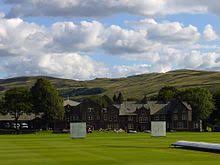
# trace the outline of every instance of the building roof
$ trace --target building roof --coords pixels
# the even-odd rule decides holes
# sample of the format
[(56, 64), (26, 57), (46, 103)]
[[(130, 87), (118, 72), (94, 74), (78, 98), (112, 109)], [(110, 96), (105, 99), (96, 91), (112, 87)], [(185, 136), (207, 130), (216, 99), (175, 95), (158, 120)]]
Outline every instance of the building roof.
[(69, 100), (65, 100), (63, 104), (65, 106), (69, 105), (72, 106), (77, 106), (81, 103), (76, 101), (71, 100), (67, 99)]
[[(31, 113), (32, 114), (24, 114), (19, 117), (19, 121), (30, 121), (35, 119), (35, 115), (35, 114)], [(0, 121), (13, 121), (14, 119), (13, 115), (8, 114), (4, 115), (0, 114)], [(41, 114), (42, 115), (37, 115), (36, 117), (40, 117), (43, 115)]]
[(126, 101), (124, 102), (118, 106), (119, 110), (119, 115), (138, 115), (134, 112), (136, 111), (136, 107), (135, 102), (130, 101)]
[(188, 110), (192, 110), (192, 109), (191, 105), (186, 102), (182, 102), (182, 103)]
[[(132, 101), (126, 101), (119, 105), (114, 105), (115, 107), (119, 109), (119, 115), (136, 115), (136, 110), (141, 108), (143, 107), (150, 110), (150, 115), (161, 114), (167, 114), (172, 108), (171, 102), (165, 103), (160, 102), (156, 101), (148, 101), (147, 104), (137, 104), (136, 102)], [(191, 106), (186, 102), (182, 102), (182, 103), (188, 110), (192, 110)]]

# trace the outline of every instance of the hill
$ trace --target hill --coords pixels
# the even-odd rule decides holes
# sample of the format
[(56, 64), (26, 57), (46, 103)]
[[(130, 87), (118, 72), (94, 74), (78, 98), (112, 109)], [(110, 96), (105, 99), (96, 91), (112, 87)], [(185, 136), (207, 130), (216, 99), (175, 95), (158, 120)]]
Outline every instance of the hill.
[(112, 79), (108, 78), (99, 78), (92, 80), (84, 81), (80, 81), (50, 77), (39, 76), (31, 77), (21, 77), (6, 79), (0, 79), (0, 95), (2, 95), (4, 91), (13, 87), (24, 86), (31, 87), (35, 82), (37, 78), (43, 77), (48, 79), (57, 87), (61, 94), (65, 97), (70, 96), (75, 99), (78, 99), (82, 97), (87, 97), (91, 95), (105, 94), (111, 96), (116, 92), (119, 91), (123, 92), (125, 98), (141, 98), (145, 94), (149, 95), (154, 95), (158, 92), (161, 87), (166, 86), (174, 86), (180, 89), (194, 87), (204, 87), (212, 90), (219, 86), (220, 86), (220, 72), (206, 71), (184, 70), (178, 70), (165, 73), (152, 73), (133, 76), (128, 77), (124, 78), (116, 78)]

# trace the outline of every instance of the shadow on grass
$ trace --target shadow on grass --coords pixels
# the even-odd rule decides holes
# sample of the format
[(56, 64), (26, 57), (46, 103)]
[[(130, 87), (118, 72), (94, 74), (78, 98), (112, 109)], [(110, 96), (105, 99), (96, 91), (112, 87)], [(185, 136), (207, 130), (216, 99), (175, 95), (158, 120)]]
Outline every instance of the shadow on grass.
[(210, 149), (195, 148), (191, 147), (171, 147), (173, 146), (169, 147), (170, 148), (180, 150), (189, 150), (203, 152), (216, 153), (220, 154), (220, 150)]
[(125, 145), (127, 146), (117, 145), (102, 145), (103, 147), (110, 148), (126, 148), (127, 149), (128, 148), (133, 149), (131, 148), (136, 149), (169, 149), (169, 147), (163, 147), (155, 146), (157, 147), (147, 146), (133, 146)]

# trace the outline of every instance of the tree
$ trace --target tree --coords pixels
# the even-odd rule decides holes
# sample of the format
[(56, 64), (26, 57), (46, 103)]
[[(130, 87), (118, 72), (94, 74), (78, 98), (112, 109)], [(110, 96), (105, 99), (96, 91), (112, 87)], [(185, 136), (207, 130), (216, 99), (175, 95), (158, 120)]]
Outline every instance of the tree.
[(117, 101), (119, 104), (122, 104), (124, 99), (123, 100), (123, 96), (121, 92), (120, 92), (118, 96)]
[(141, 101), (142, 104), (147, 104), (148, 100), (147, 96), (145, 95), (143, 99)]
[(193, 112), (193, 118), (197, 120), (205, 120), (208, 118), (215, 108), (215, 107), (212, 94), (209, 91), (209, 90), (202, 88), (189, 88), (191, 89), (187, 89), (181, 92), (180, 91), (180, 96), (182, 100), (186, 101), (192, 106)]
[(33, 108), (33, 112), (36, 114), (43, 113), (43, 117), (46, 127), (47, 130), (49, 126), (53, 126), (55, 121), (58, 120), (62, 120), (64, 115), (63, 99), (60, 97), (58, 92), (57, 91), (48, 80), (41, 78), (37, 80), (37, 81), (31, 89), (32, 98)]
[(158, 94), (158, 100), (161, 101), (166, 102), (171, 101), (174, 97), (175, 99), (175, 97), (177, 93), (177, 89), (175, 87), (171, 86), (168, 86), (161, 88)]
[(214, 100), (216, 109), (214, 110), (210, 117), (210, 120), (211, 124), (216, 124), (214, 123), (220, 122), (220, 88), (216, 90), (213, 95)]
[(5, 106), (3, 98), (0, 98), (0, 113), (2, 114), (6, 113), (4, 111), (4, 104)]
[(116, 103), (117, 101), (117, 97), (115, 93), (113, 97), (113, 102)]
[(13, 117), (15, 122), (16, 132), (18, 131), (18, 121), (20, 116), (24, 113), (30, 112), (32, 108), (31, 99), (30, 91), (26, 88), (21, 87), (19, 88), (13, 88), (9, 90), (8, 89), (5, 93), (3, 107), (3, 113), (9, 113), (14, 116)]

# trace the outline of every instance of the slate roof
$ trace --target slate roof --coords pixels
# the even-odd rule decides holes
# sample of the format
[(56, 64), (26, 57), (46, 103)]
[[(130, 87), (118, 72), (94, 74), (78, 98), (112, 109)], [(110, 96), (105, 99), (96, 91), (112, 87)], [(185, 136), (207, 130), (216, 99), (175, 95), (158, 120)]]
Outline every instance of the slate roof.
[(65, 100), (63, 104), (63, 106), (67, 106), (68, 105), (73, 106), (77, 106), (81, 103), (76, 101), (71, 100), (67, 99), (69, 100)]
[(192, 110), (192, 109), (191, 105), (186, 102), (182, 102), (182, 103), (188, 110)]
[[(35, 119), (35, 115), (36, 114), (31, 113), (33, 114), (24, 114), (19, 117), (19, 121), (30, 121)], [(13, 115), (8, 114), (4, 115), (0, 114), (0, 121), (13, 121), (14, 120)], [(43, 115), (37, 115), (36, 117), (40, 117)]]
[(119, 115), (138, 115), (134, 112), (136, 111), (136, 107), (135, 102), (131, 102), (130, 100), (130, 102), (126, 101), (124, 102), (120, 105), (119, 106)]
[[(132, 101), (126, 101), (119, 105), (115, 105), (115, 107), (119, 109), (119, 115), (136, 115), (136, 110), (141, 108), (143, 107), (150, 110), (150, 115), (161, 114), (167, 114), (172, 108), (171, 102), (166, 103), (162, 103), (157, 101), (148, 101), (148, 103), (146, 104), (136, 104), (136, 102)], [(182, 102), (182, 103), (188, 110), (192, 110), (191, 106), (187, 103), (186, 102)]]

